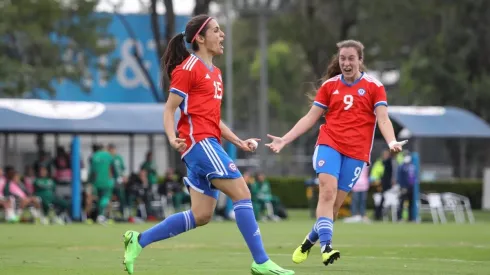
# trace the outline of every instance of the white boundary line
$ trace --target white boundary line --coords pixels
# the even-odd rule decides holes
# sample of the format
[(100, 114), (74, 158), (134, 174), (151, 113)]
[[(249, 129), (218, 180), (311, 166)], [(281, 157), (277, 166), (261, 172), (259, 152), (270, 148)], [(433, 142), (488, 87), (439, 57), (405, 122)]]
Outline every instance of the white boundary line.
[[(468, 263), (479, 263), (477, 264), (484, 263), (490, 263), (490, 261), (485, 261), (469, 260), (459, 259), (431, 258), (424, 258), (402, 257), (394, 257), (390, 256), (386, 257), (380, 256), (341, 256), (341, 258), (362, 259), (386, 260), (401, 260), (420, 261), (424, 261), (445, 262)], [(275, 253), (271, 253), (267, 255), (271, 255), (270, 256), (290, 257), (293, 255), (291, 254)], [(227, 254), (238, 255), (249, 255), (249, 253), (233, 252)]]

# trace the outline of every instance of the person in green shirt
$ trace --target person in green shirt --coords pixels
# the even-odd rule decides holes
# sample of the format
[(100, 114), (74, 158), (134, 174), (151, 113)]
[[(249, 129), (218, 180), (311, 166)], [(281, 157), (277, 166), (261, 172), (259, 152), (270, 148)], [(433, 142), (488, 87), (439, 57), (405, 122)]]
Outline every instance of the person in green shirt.
[(148, 153), (147, 151), (145, 162), (141, 165), (140, 169), (142, 170), (146, 170), (148, 178), (148, 183), (149, 181), (150, 186), (153, 186), (155, 184), (157, 184), (158, 178), (156, 167), (155, 163), (153, 159), (153, 154), (150, 150)]
[(45, 216), (48, 214), (50, 205), (56, 207), (57, 216), (68, 209), (68, 202), (60, 198), (55, 195), (55, 181), (48, 176), (48, 171), (46, 167), (40, 167), (39, 172), (39, 176), (34, 181), (34, 195), (40, 198), (43, 211)]
[(96, 195), (98, 199), (97, 206), (98, 213), (97, 222), (99, 223), (103, 223), (107, 220), (105, 215), (113, 193), (114, 185), (114, 171), (113, 173), (114, 158), (108, 150), (99, 150), (93, 154), (91, 161), (90, 169), (89, 173), (90, 177), (90, 182), (92, 183), (94, 195)]
[(109, 144), (108, 148), (110, 152), (114, 159), (113, 168), (113, 172), (114, 180), (115, 184), (114, 193), (118, 199), (120, 204), (120, 211), (123, 215), (124, 219), (129, 217), (129, 213), (127, 197), (125, 193), (125, 189), (126, 179), (124, 175), (126, 167), (123, 159), (121, 155), (117, 153), (116, 146), (113, 144)]
[(270, 184), (266, 178), (265, 174), (261, 172), (256, 174), (256, 180), (255, 184), (257, 185), (257, 199), (259, 207), (260, 214), (264, 209), (266, 212), (266, 217), (270, 219), (275, 221), (279, 220), (274, 211), (274, 206), (280, 202), (278, 197), (273, 196)]

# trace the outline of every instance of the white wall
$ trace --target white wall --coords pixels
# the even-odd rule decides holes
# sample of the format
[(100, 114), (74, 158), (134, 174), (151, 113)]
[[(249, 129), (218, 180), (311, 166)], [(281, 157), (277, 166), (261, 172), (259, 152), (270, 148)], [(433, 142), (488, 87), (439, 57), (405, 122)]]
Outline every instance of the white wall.
[(485, 210), (490, 210), (490, 168), (485, 168), (484, 171), (483, 185), (482, 198), (482, 209)]

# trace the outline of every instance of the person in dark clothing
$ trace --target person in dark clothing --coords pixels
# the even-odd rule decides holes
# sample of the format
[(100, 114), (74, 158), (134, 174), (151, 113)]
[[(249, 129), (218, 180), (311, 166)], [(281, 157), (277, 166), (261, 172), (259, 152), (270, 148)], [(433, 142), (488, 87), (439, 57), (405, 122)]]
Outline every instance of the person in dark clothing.
[(69, 153), (61, 146), (60, 145), (57, 149), (57, 153), (53, 163), (55, 170), (55, 178), (57, 182), (57, 184), (62, 185), (66, 185), (64, 186), (71, 184), (72, 177), (71, 164), (71, 157)]
[(35, 161), (35, 162), (33, 165), (36, 177), (38, 177), (40, 172), (40, 168), (43, 167), (47, 168), (48, 172), (48, 176), (50, 177), (52, 176), (52, 172), (51, 170), (53, 162), (53, 161), (50, 157), (49, 153), (45, 152), (46, 151), (41, 151), (39, 160)]
[(151, 205), (151, 198), (152, 194), (150, 185), (148, 181), (146, 170), (141, 169), (138, 174), (132, 174), (129, 179), (125, 191), (128, 196), (129, 207), (132, 208), (133, 203), (137, 203), (137, 205), (144, 204), (146, 208), (142, 209), (138, 208), (139, 216), (144, 219), (152, 220), (154, 219), (152, 210)]
[(413, 212), (413, 188), (416, 178), (416, 174), (415, 167), (413, 163), (410, 155), (404, 156), (404, 163), (398, 167), (397, 174), (397, 180), (399, 185), (401, 189), (401, 193), (400, 202), (398, 210), (398, 220), (402, 220), (402, 214), (404, 206), (405, 201), (408, 201), (409, 205), (409, 210), (408, 208), (409, 216), (409, 221), (414, 221)]
[(173, 171), (175, 169), (169, 168), (166, 173), (163, 183), (159, 185), (158, 191), (160, 195), (166, 196), (167, 198), (172, 200), (173, 206), (176, 212), (181, 212), (183, 204), (190, 203), (190, 195), (183, 190), (184, 186), (182, 182), (182, 176), (178, 172)]
[[(389, 150), (385, 150), (382, 155), (384, 171), (383, 175), (381, 178), (381, 192), (383, 193), (392, 188), (393, 184), (393, 165), (392, 160), (393, 162), (392, 156)], [(382, 220), (382, 213), (384, 201), (384, 196), (383, 196), (380, 204), (375, 207), (375, 220)]]

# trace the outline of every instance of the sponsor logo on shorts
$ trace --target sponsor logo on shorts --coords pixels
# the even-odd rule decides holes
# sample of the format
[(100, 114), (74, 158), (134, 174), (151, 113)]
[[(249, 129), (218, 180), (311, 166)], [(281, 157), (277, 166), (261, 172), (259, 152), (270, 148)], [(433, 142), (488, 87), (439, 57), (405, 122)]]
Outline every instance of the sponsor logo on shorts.
[(236, 166), (233, 162), (229, 164), (229, 168), (233, 171), (237, 171), (237, 167)]
[(324, 160), (320, 160), (319, 162), (318, 160), (318, 166), (321, 167), (325, 164), (325, 161)]

